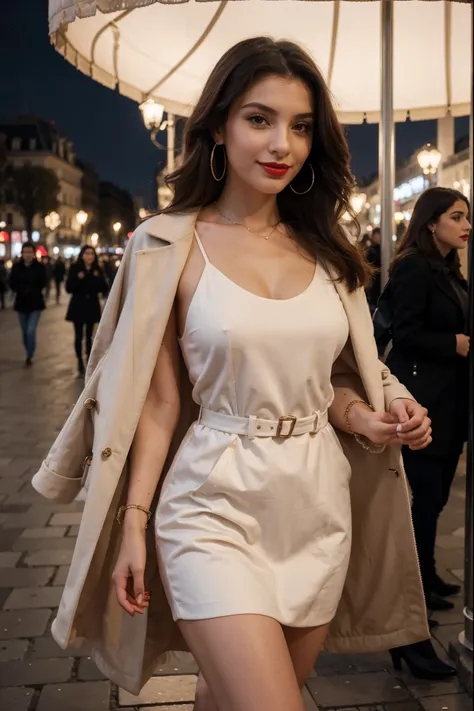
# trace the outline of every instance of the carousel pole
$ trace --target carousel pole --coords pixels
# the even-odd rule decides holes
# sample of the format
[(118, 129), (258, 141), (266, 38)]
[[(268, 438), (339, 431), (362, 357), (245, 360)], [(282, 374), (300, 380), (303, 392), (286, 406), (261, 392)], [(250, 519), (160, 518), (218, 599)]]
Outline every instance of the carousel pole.
[[(469, 418), (466, 483), (465, 540), (465, 596), (464, 619), (464, 630), (460, 635), (459, 640), (463, 646), (473, 652), (473, 565), (474, 561), (473, 548), (474, 532), (473, 534), (474, 478), (474, 357), (471, 343), (470, 357)], [(471, 97), (469, 154), (471, 177), (470, 183), (471, 187), (470, 193), (471, 205), (471, 224), (473, 224), (474, 210), (474, 187), (473, 183), (474, 155), (473, 147), (474, 137), (473, 114), (474, 105), (473, 70), (473, 58), (471, 54)], [(471, 240), (469, 251), (469, 271), (468, 275), (469, 287), (469, 315), (468, 332), (472, 340), (474, 336), (474, 247)], [(473, 19), (474, 11), (471, 3), (471, 19)], [(471, 44), (471, 52), (473, 52), (472, 43)]]
[(381, 280), (383, 289), (388, 279), (388, 272), (393, 250), (394, 212), (393, 198), (395, 177), (395, 130), (393, 116), (393, 63), (394, 58), (393, 35), (394, 7), (393, 0), (381, 0), (381, 116), (379, 126), (379, 191), (381, 195)]

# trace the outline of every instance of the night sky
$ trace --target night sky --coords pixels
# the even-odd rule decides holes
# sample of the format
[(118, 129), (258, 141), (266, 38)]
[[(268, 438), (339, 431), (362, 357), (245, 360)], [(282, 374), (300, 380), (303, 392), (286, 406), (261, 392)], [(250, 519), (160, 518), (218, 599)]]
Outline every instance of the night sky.
[[(19, 115), (37, 115), (49, 121), (53, 120), (58, 130), (72, 139), (78, 157), (95, 165), (102, 180), (112, 181), (136, 195), (143, 195), (149, 207), (155, 202), (154, 173), (158, 161), (163, 165), (164, 157), (151, 143), (136, 104), (88, 78), (63, 59), (50, 45), (47, 24), (47, 0), (2, 0), (0, 20), (0, 120), (7, 120)], [(378, 126), (351, 126), (347, 132), (353, 157), (353, 172), (360, 179), (377, 171), (378, 151)], [(436, 139), (436, 121), (397, 124), (397, 159), (407, 157), (424, 143)], [(456, 120), (456, 137), (468, 134), (468, 118)]]

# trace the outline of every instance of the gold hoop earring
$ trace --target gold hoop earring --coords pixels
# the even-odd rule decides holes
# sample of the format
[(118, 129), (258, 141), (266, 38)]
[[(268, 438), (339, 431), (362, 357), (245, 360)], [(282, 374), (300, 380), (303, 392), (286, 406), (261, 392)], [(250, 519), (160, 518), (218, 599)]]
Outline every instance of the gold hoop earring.
[(310, 192), (312, 189), (314, 185), (315, 181), (315, 175), (314, 170), (311, 164), (308, 164), (311, 171), (311, 183), (308, 189), (304, 191), (301, 192), (294, 189), (291, 183), (290, 184), (290, 188), (293, 192), (294, 193), (298, 195), (304, 195)]
[[(224, 144), (219, 144), (215, 143), (213, 147), (210, 158), (210, 168), (212, 176), (216, 182), (222, 181), (225, 176), (227, 167), (226, 151), (225, 150)], [(223, 171), (220, 177), (217, 176), (214, 168), (214, 164), (215, 152), (218, 145), (221, 145), (223, 149), (224, 165)]]

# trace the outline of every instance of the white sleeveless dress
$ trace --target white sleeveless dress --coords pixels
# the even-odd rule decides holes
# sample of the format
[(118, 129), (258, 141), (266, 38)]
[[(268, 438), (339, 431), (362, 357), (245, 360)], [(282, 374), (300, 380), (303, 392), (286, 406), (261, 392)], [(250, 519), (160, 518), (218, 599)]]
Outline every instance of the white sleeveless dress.
[(160, 572), (174, 619), (194, 620), (246, 613), (269, 616), (288, 627), (309, 627), (325, 624), (335, 616), (347, 572), (351, 546), (350, 467), (333, 428), (327, 422), (327, 410), (334, 399), (330, 372), (348, 337), (348, 322), (334, 285), (318, 263), (311, 284), (297, 297), (281, 300), (262, 298), (237, 285), (211, 264), (197, 234), (196, 239), (206, 264), (192, 300), (180, 344), (193, 388), (193, 398), (202, 408), (226, 415), (277, 420), (284, 414), (303, 418), (318, 412), (323, 426), (315, 433), (296, 434), (286, 438), (249, 436), (221, 431), (198, 422), (191, 425), (165, 479), (156, 512), (155, 527)]

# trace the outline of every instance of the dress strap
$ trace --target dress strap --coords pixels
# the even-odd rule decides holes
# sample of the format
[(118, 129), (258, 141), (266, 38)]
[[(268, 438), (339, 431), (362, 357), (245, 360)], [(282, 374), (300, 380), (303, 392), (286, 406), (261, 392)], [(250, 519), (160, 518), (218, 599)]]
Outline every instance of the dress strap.
[(210, 263), (209, 259), (203, 245), (196, 229), (194, 231), (194, 236), (197, 244), (205, 262)]

